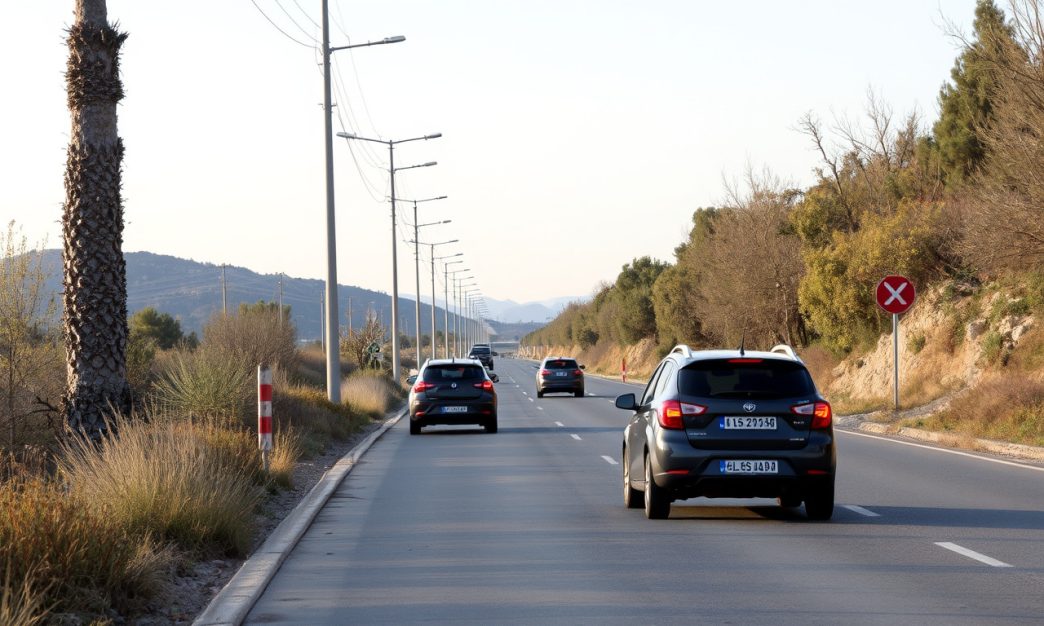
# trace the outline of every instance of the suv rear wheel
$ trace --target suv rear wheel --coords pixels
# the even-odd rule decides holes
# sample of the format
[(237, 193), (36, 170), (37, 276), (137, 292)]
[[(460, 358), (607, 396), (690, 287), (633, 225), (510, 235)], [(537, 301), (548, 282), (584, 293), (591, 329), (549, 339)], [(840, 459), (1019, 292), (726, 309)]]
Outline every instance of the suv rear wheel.
[(411, 435), (416, 435), (421, 433), (421, 425), (417, 422), (411, 420), (409, 426)]
[(496, 417), (484, 422), (484, 429), (487, 434), (493, 434), (497, 433), (498, 429), (498, 422)]
[(648, 519), (667, 519), (669, 516), (671, 504), (670, 500), (664, 490), (656, 485), (653, 479), (651, 464), (647, 454), (644, 462), (645, 470), (645, 481), (644, 502), (645, 514)]
[(832, 516), (834, 507), (834, 485), (832, 481), (829, 485), (818, 487), (814, 489), (805, 496), (805, 504), (806, 514), (809, 519), (819, 521), (829, 520)]

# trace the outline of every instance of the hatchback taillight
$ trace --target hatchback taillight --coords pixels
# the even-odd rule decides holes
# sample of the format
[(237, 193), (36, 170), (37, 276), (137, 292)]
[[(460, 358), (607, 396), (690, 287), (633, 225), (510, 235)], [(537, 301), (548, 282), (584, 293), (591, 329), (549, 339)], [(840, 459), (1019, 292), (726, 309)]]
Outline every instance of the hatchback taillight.
[(413, 388), (413, 393), (420, 393), (436, 387), (435, 384), (423, 381), (417, 381)]
[(794, 406), (790, 409), (795, 414), (808, 416), (812, 417), (811, 428), (817, 430), (827, 429), (831, 427), (832, 423), (832, 410), (830, 404), (824, 401), (818, 401)]
[(683, 403), (676, 400), (666, 400), (661, 403), (658, 412), (658, 421), (661, 427), (668, 429), (684, 429), (683, 415), (699, 415), (703, 413), (708, 409), (704, 406), (688, 403)]
[(492, 392), (494, 389), (494, 384), (489, 380), (485, 380), (482, 382), (473, 384), (474, 387), (483, 389), (483, 390)]

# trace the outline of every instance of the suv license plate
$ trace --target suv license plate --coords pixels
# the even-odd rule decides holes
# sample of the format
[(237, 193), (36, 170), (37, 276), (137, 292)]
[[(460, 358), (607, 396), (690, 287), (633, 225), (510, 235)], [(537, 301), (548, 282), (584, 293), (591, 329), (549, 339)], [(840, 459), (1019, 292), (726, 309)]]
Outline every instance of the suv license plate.
[(719, 462), (720, 474), (778, 474), (778, 461), (774, 460), (724, 460)]
[(467, 413), (467, 406), (445, 406), (441, 408), (443, 413)]
[(774, 416), (724, 416), (719, 419), (719, 425), (721, 429), (728, 430), (776, 430), (777, 426), (777, 418)]
[(568, 372), (562, 371), (560, 372), (556, 372), (555, 375), (559, 377), (564, 377), (568, 375)]

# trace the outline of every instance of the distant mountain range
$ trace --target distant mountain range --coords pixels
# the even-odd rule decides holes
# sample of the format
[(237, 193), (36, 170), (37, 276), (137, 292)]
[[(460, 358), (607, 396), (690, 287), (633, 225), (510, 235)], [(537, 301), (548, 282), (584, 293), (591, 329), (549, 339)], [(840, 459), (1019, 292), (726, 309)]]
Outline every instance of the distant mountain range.
[[(180, 320), (184, 333), (199, 332), (211, 316), (222, 311), (222, 277), (224, 273), (226, 303), (229, 310), (235, 310), (242, 303), (254, 303), (260, 300), (279, 302), (281, 282), (283, 304), (291, 306), (291, 316), (301, 339), (320, 339), (324, 281), (258, 273), (242, 267), (217, 265), (146, 252), (125, 253), (127, 268), (128, 314), (151, 306)], [(345, 325), (350, 316), (354, 327), (363, 325), (369, 310), (380, 316), (386, 326), (390, 323), (391, 297), (387, 293), (339, 284), (338, 295), (341, 324)], [(524, 327), (534, 329), (544, 324), (575, 297), (519, 304), (511, 301), (486, 299), (492, 318), (508, 322), (538, 322)], [(61, 251), (44, 250), (44, 267), (48, 275), (47, 288), (58, 294), (61, 289)], [(400, 323), (408, 335), (414, 327), (414, 301), (400, 293), (399, 303)], [(429, 332), (431, 309), (422, 296), (421, 315), (423, 332)], [(435, 309), (440, 329), (443, 321), (442, 306)]]

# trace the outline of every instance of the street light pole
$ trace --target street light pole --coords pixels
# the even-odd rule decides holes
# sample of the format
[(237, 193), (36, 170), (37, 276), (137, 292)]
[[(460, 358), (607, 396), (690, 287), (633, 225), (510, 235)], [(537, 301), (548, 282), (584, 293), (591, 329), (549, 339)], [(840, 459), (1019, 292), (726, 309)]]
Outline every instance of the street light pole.
[[(413, 242), (415, 246), (415, 271), (416, 281), (415, 288), (417, 296), (415, 302), (415, 311), (416, 331), (415, 335), (417, 367), (420, 367), (422, 358), (421, 349), (420, 293), (419, 270), (419, 228), (425, 226), (449, 223), (452, 221), (448, 220), (426, 224), (418, 224), (418, 203), (444, 199), (448, 197), (444, 195), (438, 197), (422, 199), (423, 200), (408, 200), (413, 203), (414, 237)], [(434, 349), (432, 356), (434, 359)], [(434, 320), (434, 312), (432, 316)], [(434, 308), (434, 301), (432, 305)]]
[(451, 241), (435, 243), (429, 244), (431, 248), (431, 275), (432, 301), (430, 309), (431, 315), (431, 325), (432, 331), (430, 339), (432, 359), (437, 358), (436, 341), (437, 326), (436, 315), (436, 306), (437, 302), (435, 288), (435, 261), (462, 255), (462, 253), (458, 253), (454, 255), (450, 255), (443, 257), (435, 258), (435, 246), (458, 242), (458, 240)]
[(347, 139), (353, 139), (384, 144), (388, 146), (389, 152), (389, 165), (391, 200), (392, 238), (392, 317), (391, 321), (392, 339), (392, 371), (393, 379), (398, 383), (400, 379), (400, 357), (398, 323), (397, 247), (395, 193), (395, 171), (423, 167), (435, 166), (437, 162), (431, 162), (399, 168), (394, 168), (394, 145), (411, 141), (426, 140), (441, 137), (441, 132), (423, 136), (400, 140), (385, 140), (362, 137), (352, 133), (340, 132), (338, 136)]
[(340, 356), (336, 259), (336, 239), (332, 136), (332, 105), (330, 59), (332, 52), (343, 49), (395, 43), (406, 40), (403, 36), (388, 37), (382, 40), (332, 48), (329, 44), (329, 25), (328, 0), (322, 0), (321, 4), (324, 100), (324, 134), (327, 258), (327, 273), (325, 295), (325, 320), (324, 339), (326, 347), (326, 376), (328, 400), (336, 404), (340, 404)]

